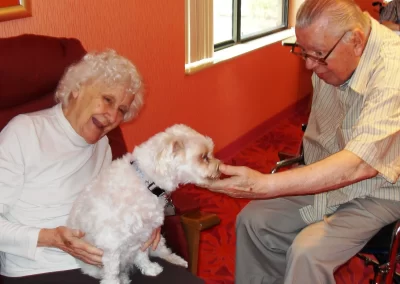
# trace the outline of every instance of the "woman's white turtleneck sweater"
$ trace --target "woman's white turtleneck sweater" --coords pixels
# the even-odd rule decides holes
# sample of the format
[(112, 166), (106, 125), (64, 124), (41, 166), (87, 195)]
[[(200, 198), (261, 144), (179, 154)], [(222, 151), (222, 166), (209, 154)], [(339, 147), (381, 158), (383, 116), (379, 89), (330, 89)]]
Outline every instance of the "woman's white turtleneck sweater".
[(38, 234), (41, 228), (54, 228), (65, 225), (70, 210), (75, 199), (87, 183), (91, 181), (102, 169), (111, 163), (111, 152), (106, 135), (95, 144), (89, 144), (80, 136), (76, 133), (64, 115), (60, 103), (52, 108), (37, 112), (17, 116), (9, 122), (0, 134), (0, 274), (11, 277), (16, 277), (78, 268), (74, 258), (61, 250), (55, 248), (37, 247)]

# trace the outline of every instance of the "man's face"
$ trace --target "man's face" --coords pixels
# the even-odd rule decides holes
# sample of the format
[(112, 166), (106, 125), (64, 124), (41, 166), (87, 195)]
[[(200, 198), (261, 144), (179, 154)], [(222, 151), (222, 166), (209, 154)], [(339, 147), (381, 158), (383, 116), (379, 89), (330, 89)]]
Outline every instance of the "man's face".
[(297, 43), (302, 50), (302, 52), (319, 58), (323, 58), (331, 51), (332, 51), (326, 59), (326, 65), (321, 64), (311, 58), (306, 58), (306, 68), (314, 71), (318, 77), (327, 83), (336, 86), (343, 84), (351, 75), (357, 66), (361, 55), (355, 48), (352, 42), (345, 42), (346, 35), (341, 38), (342, 34), (338, 35), (330, 31), (335, 27), (328, 27), (328, 20), (325, 18), (321, 18), (308, 27), (295, 29), (297, 39)]

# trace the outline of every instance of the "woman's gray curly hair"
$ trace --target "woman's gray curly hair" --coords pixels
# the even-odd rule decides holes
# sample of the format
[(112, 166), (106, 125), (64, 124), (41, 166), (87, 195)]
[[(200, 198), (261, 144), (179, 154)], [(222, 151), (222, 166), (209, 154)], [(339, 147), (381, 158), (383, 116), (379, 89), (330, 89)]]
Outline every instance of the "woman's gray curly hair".
[(124, 121), (128, 121), (137, 115), (143, 104), (143, 88), (142, 79), (135, 66), (127, 59), (117, 54), (115, 50), (109, 49), (102, 52), (91, 52), (87, 54), (78, 62), (72, 65), (67, 69), (59, 83), (55, 95), (56, 102), (60, 102), (64, 105), (68, 105), (69, 99), (72, 92), (77, 91), (85, 84), (99, 82), (109, 87), (113, 87), (117, 85), (121, 85), (125, 87), (125, 93), (129, 95), (135, 95), (134, 99), (131, 104), (129, 110), (124, 117)]

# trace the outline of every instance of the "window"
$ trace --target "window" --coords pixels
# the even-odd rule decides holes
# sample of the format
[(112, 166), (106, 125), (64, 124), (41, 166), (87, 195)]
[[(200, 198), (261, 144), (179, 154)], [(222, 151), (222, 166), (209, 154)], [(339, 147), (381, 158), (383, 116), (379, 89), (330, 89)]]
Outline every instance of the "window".
[(280, 30), (287, 28), (288, 0), (214, 0), (213, 4), (214, 24), (214, 48), (216, 50), (230, 46), (234, 44), (243, 42), (267, 35)]
[(204, 68), (206, 66), (214, 64), (214, 51), (223, 49), (230, 46), (244, 46), (239, 44), (283, 30), (287, 29), (288, 25), (288, 0), (185, 0), (185, 72), (188, 74)]

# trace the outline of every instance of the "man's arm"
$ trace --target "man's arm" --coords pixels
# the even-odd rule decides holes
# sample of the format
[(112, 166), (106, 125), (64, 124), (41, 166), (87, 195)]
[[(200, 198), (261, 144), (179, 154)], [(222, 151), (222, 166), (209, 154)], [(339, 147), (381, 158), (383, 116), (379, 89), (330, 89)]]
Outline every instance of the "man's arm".
[(267, 199), (283, 196), (300, 195), (306, 195), (319, 193), (337, 189), (356, 182), (376, 176), (379, 173), (356, 155), (347, 150), (343, 150), (323, 160), (317, 162), (313, 164), (274, 174), (262, 174), (256, 171), (246, 167), (237, 167), (225, 165), (221, 165), (220, 171), (224, 174), (232, 177), (211, 182), (204, 186), (215, 192), (220, 192), (236, 198)]
[(300, 167), (287, 171), (272, 175), (268, 175), (264, 177), (261, 187), (266, 189), (268, 198), (285, 195), (302, 195), (315, 194), (332, 190), (338, 189), (357, 182), (366, 179), (376, 176), (378, 172), (356, 155), (347, 150), (343, 150), (311, 165)]

